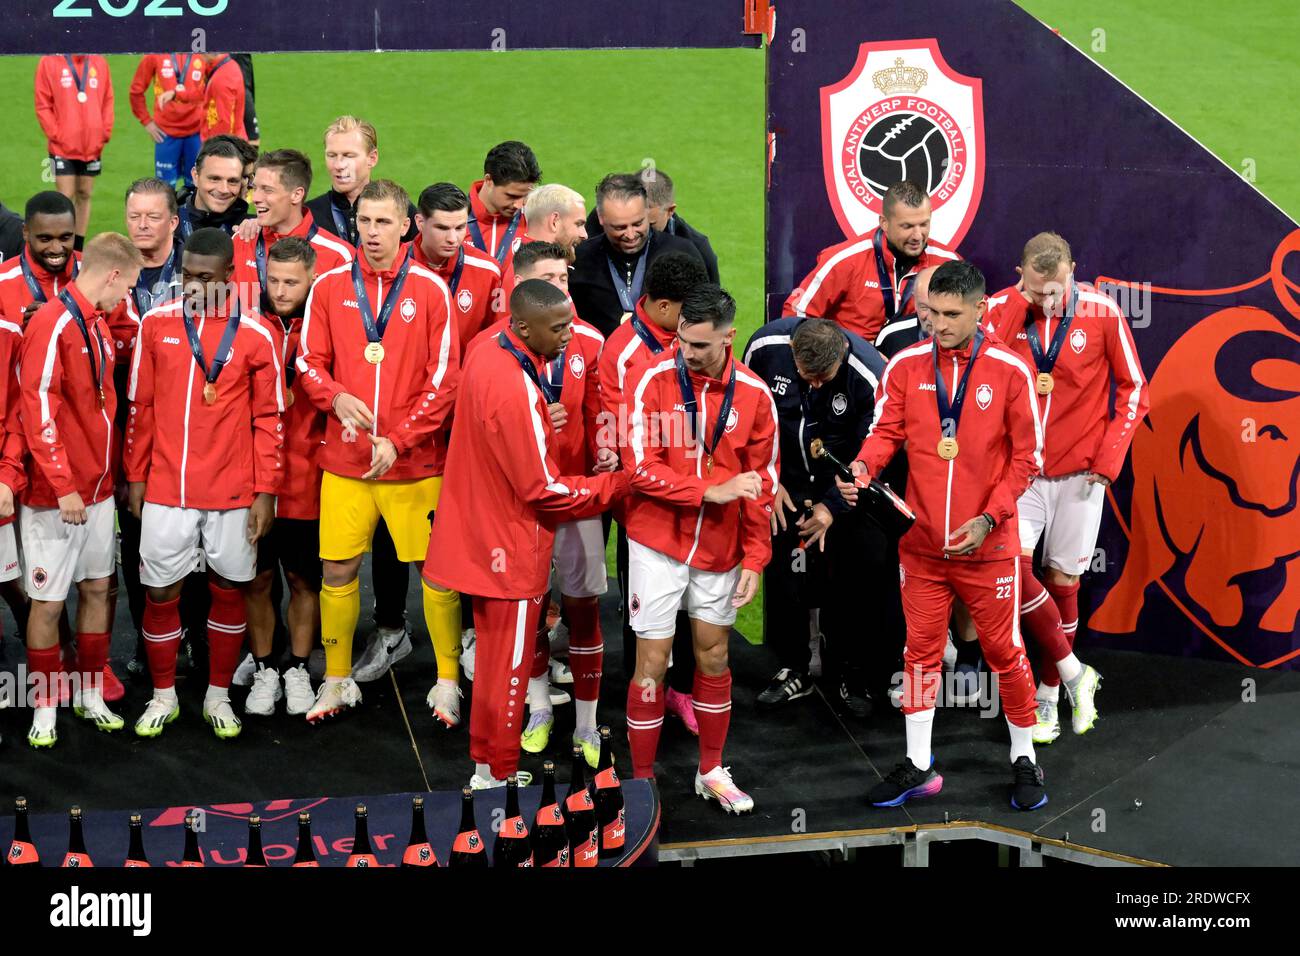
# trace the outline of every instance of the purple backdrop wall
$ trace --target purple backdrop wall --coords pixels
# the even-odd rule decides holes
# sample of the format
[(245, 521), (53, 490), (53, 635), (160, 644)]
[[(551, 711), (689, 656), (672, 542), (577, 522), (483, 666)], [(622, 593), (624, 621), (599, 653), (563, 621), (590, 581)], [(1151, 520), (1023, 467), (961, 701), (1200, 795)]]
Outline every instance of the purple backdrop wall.
[(337, 0), (328, 4), (306, 0), (6, 0), (4, 30), (0, 32), (0, 54), (60, 53), (87, 50), (99, 53), (135, 53), (192, 48), (194, 29), (206, 30), (205, 48), (255, 52), (333, 50), (485, 50), (502, 41), (507, 49), (633, 47), (728, 47), (757, 45), (757, 38), (743, 36), (741, 0), (618, 0), (565, 0), (560, 4), (503, 0)]
[(847, 78), (864, 43), (934, 39), (948, 66), (982, 86), (982, 199), (958, 250), (985, 270), (992, 290), (1011, 284), (1023, 241), (1042, 228), (1060, 231), (1074, 246), (1080, 278), (1106, 277), (1151, 283), (1151, 291), (1122, 300), (1136, 313), (1134, 334), (1151, 388), (1153, 411), (1135, 440), (1132, 458), (1108, 503), (1090, 595), (1093, 631), (1121, 646), (1231, 659), (1262, 666), (1295, 666), (1300, 655), (1296, 624), (1300, 601), (1300, 306), (1293, 297), (1298, 256), (1284, 262), (1288, 249), (1300, 249), (1294, 222), (1152, 107), (1011, 2), (1000, 0), (921, 0), (883, 5), (869, 0), (781, 0), (769, 58), (769, 130), (776, 135), (771, 166), (767, 260), (770, 312), (811, 268), (820, 249), (845, 238), (834, 211), (823, 169), (821, 89)]

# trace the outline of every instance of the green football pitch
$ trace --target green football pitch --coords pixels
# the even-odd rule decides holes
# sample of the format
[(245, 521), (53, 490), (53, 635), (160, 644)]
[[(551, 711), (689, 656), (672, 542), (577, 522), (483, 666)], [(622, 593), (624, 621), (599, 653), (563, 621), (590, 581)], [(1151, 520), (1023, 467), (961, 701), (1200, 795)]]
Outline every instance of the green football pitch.
[[(350, 111), (366, 116), (380, 129), (379, 174), (397, 180), (413, 191), (440, 179), (467, 185), (480, 174), (482, 157), (491, 144), (514, 137), (529, 142), (538, 154), (546, 181), (567, 183), (589, 197), (602, 174), (654, 164), (673, 176), (682, 215), (708, 233), (719, 256), (722, 280), (740, 304), (739, 338), (744, 341), (761, 320), (763, 299), (764, 55), (757, 50), (519, 51), (496, 53), (275, 54), (256, 57), (257, 102), (264, 148), (297, 147), (322, 163), (320, 132), (333, 116)], [(1292, 53), (1300, 33), (1300, 7), (1286, 0), (1247, 1), (1227, 16), (1214, 0), (1134, 4), (1126, 0), (1020, 0), (1027, 9), (1121, 79), (1239, 172), (1251, 167), (1257, 187), (1292, 216), (1300, 216), (1300, 126), (1284, 121), (1298, 77)], [(37, 189), (47, 188), (44, 142), (31, 106), (35, 57), (0, 59), (0, 106), (9, 118), (6, 147), (0, 152), (0, 198), (16, 209)], [(119, 199), (131, 178), (152, 173), (151, 141), (129, 111), (127, 90), (137, 57), (109, 57), (117, 103), (117, 126), (96, 191), (91, 232), (122, 228)], [(743, 611), (737, 626), (754, 640), (762, 631), (757, 601)], [(316, 192), (327, 184), (321, 167)]]

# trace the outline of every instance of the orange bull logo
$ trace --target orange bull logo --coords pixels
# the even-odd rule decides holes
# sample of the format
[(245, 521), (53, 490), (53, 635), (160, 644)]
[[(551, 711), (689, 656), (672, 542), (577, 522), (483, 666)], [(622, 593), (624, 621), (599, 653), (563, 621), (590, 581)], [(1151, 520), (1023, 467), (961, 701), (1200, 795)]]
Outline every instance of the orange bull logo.
[[(1213, 312), (1182, 335), (1166, 353), (1150, 381), (1151, 411), (1132, 444), (1133, 491), (1128, 520), (1110, 500), (1130, 543), (1120, 578), (1094, 613), (1088, 626), (1100, 632), (1133, 633), (1150, 586), (1155, 583), (1198, 628), (1241, 663), (1272, 668), (1300, 655), (1300, 648), (1273, 660), (1256, 660), (1250, 647), (1235, 647), (1219, 631), (1247, 624), (1245, 594), (1251, 574), (1280, 569), (1285, 576), (1281, 589), (1264, 608), (1257, 624), (1259, 631), (1294, 634), (1300, 612), (1300, 508), (1296, 499), (1300, 474), (1300, 335), (1294, 320), (1300, 319), (1300, 305), (1289, 292), (1297, 287), (1283, 275), (1282, 264), (1289, 252), (1300, 251), (1300, 231), (1293, 232), (1278, 248), (1268, 278), (1289, 319), (1281, 319), (1263, 309), (1237, 306)], [(1185, 604), (1166, 578), (1181, 558), (1187, 558), (1181, 584)], [(1197, 297), (1239, 290), (1197, 291)]]

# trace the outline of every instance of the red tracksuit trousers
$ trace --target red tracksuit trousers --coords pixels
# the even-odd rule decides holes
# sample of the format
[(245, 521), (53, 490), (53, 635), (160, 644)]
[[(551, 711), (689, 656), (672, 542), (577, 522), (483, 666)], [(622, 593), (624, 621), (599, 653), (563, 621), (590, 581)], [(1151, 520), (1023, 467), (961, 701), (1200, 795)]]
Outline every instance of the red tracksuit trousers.
[(545, 604), (543, 597), (521, 600), (476, 597), (472, 598), (476, 637), (476, 654), (469, 729), (471, 758), (477, 763), (488, 763), (493, 777), (499, 780), (517, 771), (520, 751), (520, 739), (527, 720), (527, 687), (534, 656), (535, 635)]

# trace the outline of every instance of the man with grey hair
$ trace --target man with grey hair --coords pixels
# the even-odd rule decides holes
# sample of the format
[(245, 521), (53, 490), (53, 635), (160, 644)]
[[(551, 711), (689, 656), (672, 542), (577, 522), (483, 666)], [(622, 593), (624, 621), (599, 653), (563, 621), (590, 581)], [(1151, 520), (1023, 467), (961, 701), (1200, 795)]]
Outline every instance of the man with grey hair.
[[(656, 166), (649, 166), (637, 174), (647, 189), (649, 220), (654, 230), (687, 239), (696, 247), (704, 263), (710, 282), (719, 283), (718, 261), (707, 236), (689, 224), (678, 214), (673, 179), (665, 172)], [(601, 226), (594, 208), (586, 223), (588, 231), (594, 234)]]
[(639, 176), (632, 174), (609, 174), (597, 186), (596, 200), (601, 232), (578, 246), (570, 284), (571, 296), (579, 315), (607, 336), (633, 313), (642, 293), (646, 272), (655, 259), (666, 252), (681, 251), (703, 261), (694, 245), (681, 237), (654, 231), (650, 226), (648, 197), (645, 185)]
[(764, 571), (764, 638), (776, 654), (778, 670), (756, 702), (767, 711), (812, 693), (808, 620), (810, 609), (820, 608), (820, 624), (827, 641), (826, 675), (832, 679), (830, 698), (845, 713), (864, 718), (872, 712), (868, 681), (889, 668), (867, 661), (868, 651), (888, 651), (893, 642), (877, 631), (866, 641), (855, 631), (861, 607), (873, 608), (883, 629), (887, 627), (890, 542), (881, 527), (862, 509), (850, 509), (834, 485), (835, 470), (829, 459), (813, 459), (809, 443), (818, 438), (836, 459), (848, 462), (869, 432), (875, 411), (875, 391), (886, 362), (872, 345), (825, 319), (788, 317), (766, 324), (753, 335), (746, 349), (744, 363), (768, 385), (776, 403), (781, 445), (779, 484), (771, 518), (773, 558)]

